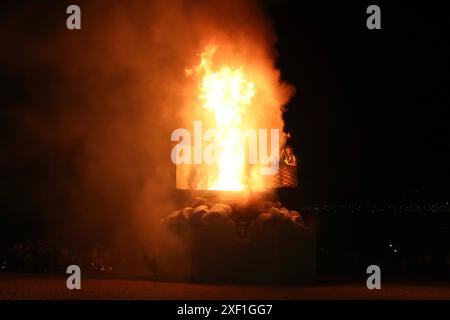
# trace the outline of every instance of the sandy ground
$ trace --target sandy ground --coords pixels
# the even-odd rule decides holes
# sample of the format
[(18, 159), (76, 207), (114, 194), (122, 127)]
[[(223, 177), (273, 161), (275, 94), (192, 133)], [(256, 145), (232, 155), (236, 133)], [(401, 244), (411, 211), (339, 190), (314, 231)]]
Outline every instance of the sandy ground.
[(82, 278), (82, 290), (70, 290), (66, 289), (66, 277), (57, 275), (9, 274), (0, 274), (0, 299), (136, 299), (275, 299), (450, 299), (450, 286), (443, 284), (424, 284), (420, 285), (387, 283), (382, 285), (382, 290), (368, 290), (364, 283), (315, 285), (311, 286), (253, 286), (231, 285), (213, 285), (152, 281), (145, 278), (125, 279), (115, 279), (86, 277)]

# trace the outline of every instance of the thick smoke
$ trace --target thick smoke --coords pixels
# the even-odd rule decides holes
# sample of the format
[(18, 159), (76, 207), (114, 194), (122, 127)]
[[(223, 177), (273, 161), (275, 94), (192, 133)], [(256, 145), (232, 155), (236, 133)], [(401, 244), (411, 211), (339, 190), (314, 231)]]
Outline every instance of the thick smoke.
[(38, 1), (28, 5), (10, 4), (10, 13), (1, 24), (0, 33), (2, 48), (0, 66), (3, 71), (5, 128), (2, 144), (2, 174), (9, 177), (2, 185), (2, 190), (12, 190), (7, 200), (13, 211), (17, 202), (29, 203), (31, 207), (21, 211), (37, 215), (45, 237), (64, 243), (88, 244), (99, 241), (123, 250), (133, 250), (151, 239), (158, 221), (175, 207), (175, 171), (170, 159), (170, 132), (194, 119), (192, 85), (185, 76), (185, 67), (198, 64), (198, 53), (211, 41), (226, 45), (224, 55), (235, 50), (245, 63), (258, 66), (271, 74), (265, 91), (276, 90), (269, 105), (276, 108), (275, 125), (282, 128), (280, 109), (293, 91), (288, 87), (278, 85), (279, 75), (274, 66), (276, 38), (258, 3), (253, 1), (162, 1), (76, 1), (82, 12), (82, 30), (67, 31), (65, 9), (70, 3)]

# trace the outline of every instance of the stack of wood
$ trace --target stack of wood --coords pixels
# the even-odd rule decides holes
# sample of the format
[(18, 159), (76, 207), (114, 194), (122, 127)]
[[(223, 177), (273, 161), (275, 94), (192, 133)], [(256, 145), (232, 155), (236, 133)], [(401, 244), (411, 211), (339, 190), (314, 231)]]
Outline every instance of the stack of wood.
[(238, 224), (246, 223), (251, 228), (276, 228), (282, 225), (290, 225), (294, 227), (305, 227), (304, 221), (302, 215), (297, 211), (287, 209), (278, 201), (263, 201), (244, 208), (238, 205), (226, 203), (205, 198), (196, 198), (187, 206), (179, 210), (174, 211), (168, 216), (162, 220), (162, 223), (169, 228), (177, 230), (194, 226), (223, 226), (233, 228)]
[[(316, 243), (314, 230), (304, 225), (302, 214), (296, 211), (286, 209), (280, 202), (259, 200), (245, 204), (233, 203), (218, 199), (197, 198), (183, 208), (174, 212), (161, 221), (163, 230), (168, 230), (171, 236), (161, 243), (162, 261), (171, 266), (165, 275), (168, 279), (177, 277), (177, 280), (208, 282), (271, 283), (312, 283), (315, 277), (315, 261)], [(183, 255), (169, 245), (174, 242), (184, 247)], [(186, 271), (179, 278), (180, 268)]]

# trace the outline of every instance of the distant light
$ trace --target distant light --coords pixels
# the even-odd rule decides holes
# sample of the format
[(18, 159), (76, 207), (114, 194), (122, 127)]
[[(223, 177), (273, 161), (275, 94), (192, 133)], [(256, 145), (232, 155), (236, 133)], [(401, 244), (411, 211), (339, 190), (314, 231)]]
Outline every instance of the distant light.
[(394, 249), (394, 253), (397, 253), (397, 249)]
[(388, 244), (390, 245), (388, 246), (392, 248), (394, 246), (392, 244)]

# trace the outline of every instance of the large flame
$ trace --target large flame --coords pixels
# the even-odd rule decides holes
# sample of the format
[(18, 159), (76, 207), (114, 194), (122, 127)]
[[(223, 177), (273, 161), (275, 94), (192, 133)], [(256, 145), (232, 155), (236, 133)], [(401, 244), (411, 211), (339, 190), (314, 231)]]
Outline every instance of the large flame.
[(195, 73), (200, 76), (199, 87), (200, 92), (198, 97), (205, 109), (213, 114), (217, 131), (217, 170), (208, 184), (208, 190), (242, 190), (248, 187), (247, 180), (247, 169), (245, 153), (245, 141), (242, 137), (242, 133), (246, 128), (246, 124), (243, 118), (243, 114), (250, 105), (255, 94), (255, 85), (247, 77), (242, 66), (234, 67), (224, 65), (214, 69), (212, 60), (218, 46), (208, 46), (201, 55), (201, 63), (193, 69), (186, 70), (188, 74)]
[[(187, 76), (196, 81), (195, 108), (188, 111), (190, 117), (203, 122), (203, 128), (215, 128), (214, 144), (215, 164), (206, 166), (197, 162), (195, 170), (191, 170), (187, 179), (189, 188), (200, 190), (263, 191), (272, 188), (277, 178), (276, 174), (278, 161), (278, 147), (283, 134), (282, 106), (288, 101), (294, 89), (281, 81), (279, 72), (273, 65), (273, 61), (258, 47), (250, 45), (240, 49), (224, 41), (224, 45), (207, 45), (201, 54), (199, 63), (193, 67), (186, 70)], [(272, 173), (267, 173), (268, 168), (273, 169)]]

